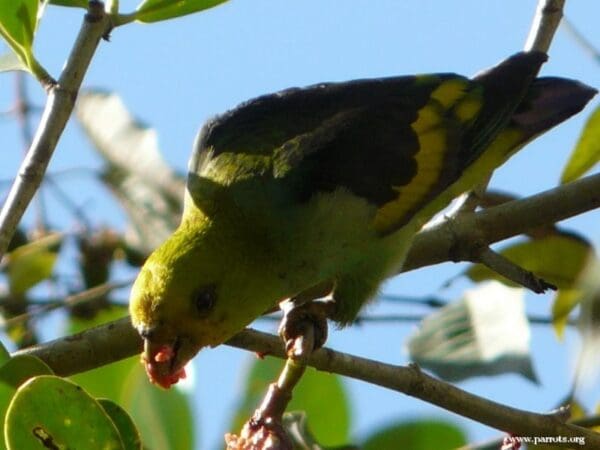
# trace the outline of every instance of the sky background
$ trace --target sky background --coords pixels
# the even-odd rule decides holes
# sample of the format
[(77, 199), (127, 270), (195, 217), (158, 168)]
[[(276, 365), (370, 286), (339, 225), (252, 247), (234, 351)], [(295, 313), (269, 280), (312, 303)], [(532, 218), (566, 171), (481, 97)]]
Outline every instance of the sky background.
[[(116, 91), (135, 115), (157, 129), (164, 158), (183, 173), (195, 134), (206, 119), (254, 96), (293, 86), (301, 86), (319, 82), (431, 72), (456, 72), (470, 76), (523, 48), (537, 2), (533, 0), (456, 0), (452, 1), (414, 0), (233, 0), (217, 8), (175, 20), (148, 25), (133, 24), (114, 30), (110, 43), (102, 42), (83, 84)], [(521, 408), (542, 411), (551, 410), (568, 391), (572, 377), (572, 363), (577, 344), (576, 331), (569, 330), (564, 341), (558, 344), (550, 329), (534, 325), (531, 335), (535, 369), (540, 379), (539, 387), (515, 375), (475, 379), (459, 385), (468, 391)], [(208, 448), (218, 442), (235, 405), (243, 375), (252, 358), (245, 352), (222, 347), (202, 352), (195, 360), (198, 448)], [(492, 185), (524, 196), (554, 187), (590, 109), (530, 145), (495, 174)], [(69, 124), (48, 170), (52, 173), (78, 168), (59, 177), (60, 184), (94, 222), (122, 228), (125, 220), (123, 213), (87, 171), (99, 168), (101, 163), (75, 123)], [(353, 380), (345, 380), (351, 394), (354, 436), (359, 437), (393, 419), (425, 416), (448, 417), (465, 426), (472, 441), (498, 436), (498, 432), (411, 398)], [(365, 325), (331, 333), (328, 347), (400, 365), (408, 362), (403, 345), (415, 324)], [(82, 21), (82, 10), (49, 7), (35, 42), (37, 57), (53, 76), (59, 73)], [(455, 299), (469, 284), (458, 279), (450, 288), (441, 289), (443, 283), (465, 267), (449, 263), (407, 274), (385, 284), (384, 293)], [(550, 59), (541, 73), (578, 79), (595, 87), (600, 87), (600, 68), (565, 31), (559, 30), (550, 49)], [(0, 118), (0, 181), (10, 180), (16, 172), (22, 155), (19, 130), (14, 119)], [(600, 3), (596, 0), (567, 1), (567, 17), (599, 48)], [(596, 244), (600, 241), (599, 213), (593, 212), (566, 222), (567, 227), (581, 231)], [(74, 220), (63, 207), (47, 195), (51, 221), (59, 227), (73, 227)], [(14, 99), (13, 74), (0, 74), (0, 110), (9, 108)], [(528, 311), (548, 315), (551, 296), (527, 296)], [(381, 301), (368, 310), (374, 314), (419, 312)], [(27, 84), (33, 101), (43, 106), (44, 94), (33, 80)], [(593, 386), (587, 397), (592, 405), (600, 398), (600, 390)], [(135, 8), (135, 2), (121, 1), (124, 13)], [(47, 337), (54, 335), (55, 329), (47, 329)]]

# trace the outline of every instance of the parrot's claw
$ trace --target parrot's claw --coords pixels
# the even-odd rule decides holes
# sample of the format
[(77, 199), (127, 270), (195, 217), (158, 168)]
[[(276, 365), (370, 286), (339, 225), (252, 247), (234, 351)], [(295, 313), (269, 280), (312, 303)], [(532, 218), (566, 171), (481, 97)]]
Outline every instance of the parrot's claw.
[[(309, 353), (322, 347), (326, 341), (328, 332), (327, 323), (327, 319), (333, 313), (335, 305), (333, 301), (321, 301), (317, 300), (308, 302), (298, 305), (292, 302), (286, 302), (282, 307), (284, 315), (278, 331), (285, 344), (288, 357), (295, 358), (306, 356), (306, 349)], [(312, 348), (305, 349), (305, 343), (309, 335), (313, 343)]]

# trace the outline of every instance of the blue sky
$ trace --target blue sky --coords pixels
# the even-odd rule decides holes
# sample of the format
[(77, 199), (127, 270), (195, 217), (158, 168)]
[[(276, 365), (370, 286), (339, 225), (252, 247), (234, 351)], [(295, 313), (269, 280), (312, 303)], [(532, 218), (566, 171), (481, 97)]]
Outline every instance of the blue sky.
[[(157, 129), (165, 160), (184, 172), (194, 135), (206, 119), (252, 97), (288, 87), (321, 82), (439, 71), (472, 74), (523, 48), (536, 4), (535, 0), (457, 0), (453, 1), (399, 0), (233, 0), (218, 8), (172, 21), (148, 25), (133, 24), (114, 30), (110, 43), (102, 42), (85, 81), (85, 85), (117, 91), (134, 114)], [(534, 364), (542, 382), (539, 388), (513, 375), (469, 381), (460, 385), (465, 389), (522, 408), (543, 411), (551, 410), (570, 387), (572, 356), (578, 339), (572, 330), (563, 343), (557, 343), (550, 330), (533, 327)], [(204, 351), (196, 360), (198, 388), (193, 396), (200, 406), (197, 414), (202, 449), (217, 442), (235, 401), (249, 355), (227, 348)], [(555, 185), (589, 109), (528, 147), (495, 174), (492, 185), (526, 196)], [(452, 417), (467, 428), (473, 441), (494, 436), (498, 433), (416, 400), (356, 381), (348, 381), (354, 410), (354, 432), (358, 438), (388, 420), (431, 414)], [(407, 363), (402, 344), (415, 325), (398, 324), (365, 326), (330, 333), (329, 347), (398, 364)], [(44, 19), (35, 46), (38, 58), (55, 76), (59, 71), (81, 23), (81, 11), (50, 7)], [(550, 58), (542, 73), (578, 79), (599, 88), (600, 66), (591, 60), (564, 30), (559, 30), (550, 50)], [(122, 228), (123, 215), (98, 184), (83, 173), (60, 177), (60, 182), (94, 221)], [(442, 292), (438, 290), (443, 281), (457, 273), (462, 266), (446, 264), (405, 275), (387, 284), (384, 292), (407, 295), (439, 294), (454, 299), (468, 283), (460, 281)], [(50, 166), (50, 173), (72, 168), (98, 168), (99, 162), (76, 124), (70, 123)], [(4, 118), (0, 120), (1, 151), (0, 180), (10, 179), (17, 170), (22, 151), (16, 122)], [(567, 1), (567, 16), (596, 46), (600, 46), (597, 22), (600, 15), (600, 2), (589, 0)], [(596, 243), (600, 240), (597, 211), (567, 222), (569, 226), (582, 231)], [(3, 73), (0, 77), (0, 109), (6, 109), (13, 101), (13, 76)], [(528, 296), (528, 309), (541, 314), (549, 312), (549, 296)], [(72, 226), (72, 218), (49, 198), (53, 222), (61, 226)], [(399, 312), (396, 306), (380, 302), (369, 310), (374, 313)], [(31, 81), (29, 90), (38, 103), (43, 104), (42, 90)], [(131, 10), (136, 3), (122, 0), (122, 10)], [(589, 398), (600, 399), (596, 390)]]

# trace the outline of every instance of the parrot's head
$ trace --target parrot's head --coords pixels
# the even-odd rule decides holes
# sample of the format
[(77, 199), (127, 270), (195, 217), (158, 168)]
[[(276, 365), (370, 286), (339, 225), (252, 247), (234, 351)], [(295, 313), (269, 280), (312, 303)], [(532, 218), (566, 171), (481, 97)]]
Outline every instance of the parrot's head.
[(142, 360), (151, 382), (166, 388), (185, 377), (185, 365), (202, 347), (219, 345), (241, 330), (277, 301), (270, 293), (261, 288), (260, 277), (254, 265), (243, 264), (237, 256), (232, 257), (224, 246), (209, 244), (207, 239), (180, 229), (150, 256), (141, 270), (132, 288), (130, 303), (132, 323), (144, 341)]

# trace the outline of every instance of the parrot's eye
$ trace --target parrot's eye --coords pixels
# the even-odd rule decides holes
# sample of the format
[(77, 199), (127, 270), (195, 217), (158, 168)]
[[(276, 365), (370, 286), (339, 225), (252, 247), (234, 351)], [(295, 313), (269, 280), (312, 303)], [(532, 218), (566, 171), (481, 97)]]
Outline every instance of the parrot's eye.
[(201, 317), (206, 317), (210, 312), (214, 306), (216, 302), (216, 288), (213, 284), (202, 288), (194, 293), (192, 300), (197, 311)]

